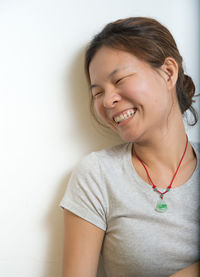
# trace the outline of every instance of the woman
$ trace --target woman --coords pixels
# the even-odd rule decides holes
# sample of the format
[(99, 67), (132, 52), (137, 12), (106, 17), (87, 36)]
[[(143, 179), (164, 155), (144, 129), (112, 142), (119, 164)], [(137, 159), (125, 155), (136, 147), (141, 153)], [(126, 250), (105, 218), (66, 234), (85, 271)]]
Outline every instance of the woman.
[(99, 257), (102, 257), (102, 267), (104, 271), (101, 276), (148, 277), (183, 276), (198, 276), (199, 240), (199, 145), (189, 142), (185, 130), (182, 117), (186, 110), (190, 110), (194, 117), (193, 126), (197, 121), (197, 117), (192, 105), (195, 89), (192, 79), (183, 73), (182, 60), (173, 37), (166, 28), (154, 19), (141, 17), (135, 17), (121, 20), (108, 24), (91, 42), (87, 50), (85, 63), (87, 76), (90, 86), (93, 106), (96, 117), (119, 135), (126, 143), (111, 148), (91, 153), (81, 161), (73, 173), (61, 204), (65, 214), (65, 233), (64, 270), (63, 277), (95, 277), (97, 272)]

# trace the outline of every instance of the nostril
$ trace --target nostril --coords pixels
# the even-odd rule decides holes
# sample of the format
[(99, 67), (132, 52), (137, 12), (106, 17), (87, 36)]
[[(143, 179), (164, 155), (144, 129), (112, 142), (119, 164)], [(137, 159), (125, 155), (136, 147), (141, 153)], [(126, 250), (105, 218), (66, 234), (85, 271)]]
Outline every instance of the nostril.
[(112, 102), (114, 104), (118, 102), (119, 101), (115, 100)]

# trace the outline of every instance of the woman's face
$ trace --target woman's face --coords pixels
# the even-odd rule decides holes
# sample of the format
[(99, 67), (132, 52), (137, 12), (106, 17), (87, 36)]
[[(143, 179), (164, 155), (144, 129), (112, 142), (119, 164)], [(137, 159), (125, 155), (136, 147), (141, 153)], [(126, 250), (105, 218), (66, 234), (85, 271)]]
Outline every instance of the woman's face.
[(112, 129), (119, 134), (122, 139), (126, 141), (140, 141), (144, 139), (147, 139), (155, 133), (166, 129), (168, 117), (172, 104), (172, 100), (166, 84), (167, 77), (166, 73), (161, 70), (159, 72), (152, 69), (148, 63), (140, 60), (132, 54), (127, 52), (106, 47), (101, 47), (93, 58), (90, 64), (89, 70), (91, 83), (91, 90), (94, 100), (94, 107), (98, 116)]

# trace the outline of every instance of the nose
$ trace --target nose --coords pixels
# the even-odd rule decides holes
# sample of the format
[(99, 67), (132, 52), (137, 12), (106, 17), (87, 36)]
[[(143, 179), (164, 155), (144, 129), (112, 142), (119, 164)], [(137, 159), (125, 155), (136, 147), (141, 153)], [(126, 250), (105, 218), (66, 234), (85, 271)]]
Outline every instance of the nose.
[(120, 94), (116, 91), (108, 91), (104, 93), (104, 97), (103, 102), (104, 107), (110, 109), (108, 108), (113, 108), (121, 99), (121, 98)]

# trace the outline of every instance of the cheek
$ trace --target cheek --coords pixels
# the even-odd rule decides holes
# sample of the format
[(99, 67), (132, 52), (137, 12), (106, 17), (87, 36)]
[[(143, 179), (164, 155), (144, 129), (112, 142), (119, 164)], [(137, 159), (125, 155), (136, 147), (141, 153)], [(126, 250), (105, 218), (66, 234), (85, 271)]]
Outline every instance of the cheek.
[(103, 118), (104, 118), (104, 109), (103, 108), (100, 100), (94, 100), (93, 106), (95, 111), (98, 116), (98, 117)]
[(156, 117), (160, 117), (162, 113), (166, 113), (169, 105), (169, 101), (166, 89), (163, 85), (152, 77), (147, 76), (146, 78), (138, 78), (134, 80), (125, 83), (123, 87), (123, 90), (128, 100), (131, 101), (143, 110), (144, 115), (148, 115), (148, 118)]
[(124, 83), (122, 89), (124, 96), (137, 102), (139, 102), (146, 98), (146, 97), (148, 93), (148, 87), (144, 81), (140, 80), (136, 79), (138, 80), (132, 80), (128, 81), (128, 80)]

